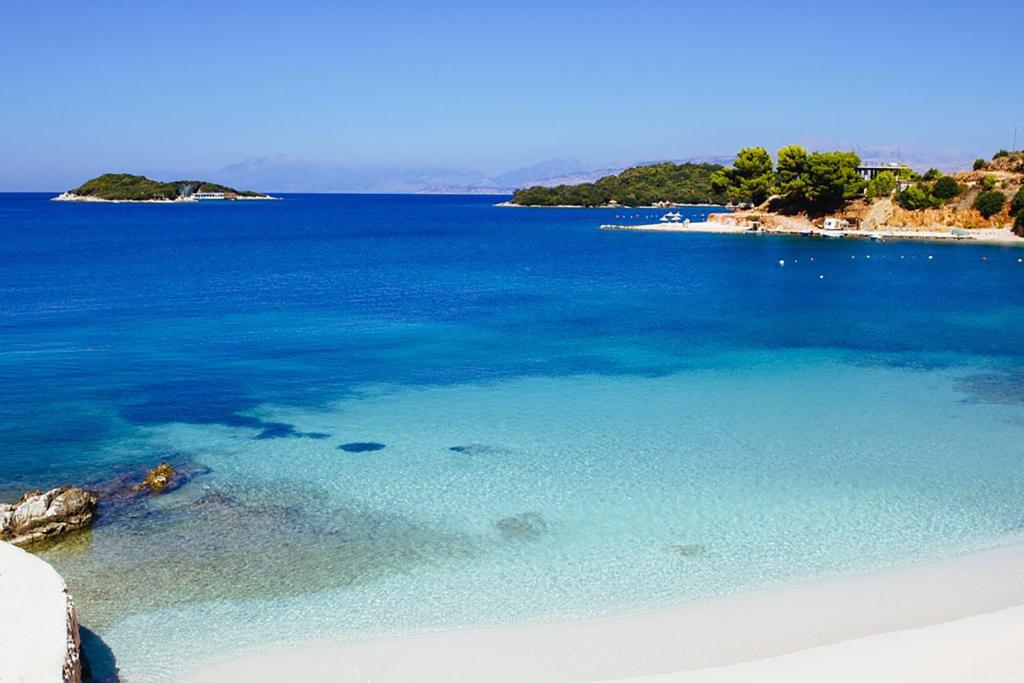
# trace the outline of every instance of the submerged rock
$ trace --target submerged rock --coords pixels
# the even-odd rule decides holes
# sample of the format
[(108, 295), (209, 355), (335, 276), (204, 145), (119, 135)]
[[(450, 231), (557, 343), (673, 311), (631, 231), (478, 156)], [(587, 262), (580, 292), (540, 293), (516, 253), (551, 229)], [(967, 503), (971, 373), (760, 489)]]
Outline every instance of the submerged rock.
[(149, 470), (135, 468), (109, 479), (89, 485), (89, 489), (95, 492), (103, 505), (116, 506), (135, 503), (137, 498), (145, 498), (149, 494), (167, 493), (179, 488), (196, 476), (208, 473), (210, 468), (187, 461), (177, 463), (173, 466), (163, 461), (155, 467)]
[(351, 442), (343, 444), (338, 447), (341, 450), (348, 452), (364, 452), (377, 451), (385, 448), (385, 444), (374, 442)]
[(671, 552), (675, 555), (681, 557), (696, 557), (704, 554), (705, 550), (704, 546), (700, 544), (675, 544), (670, 547)]
[(171, 483), (176, 474), (174, 468), (166, 462), (161, 462), (154, 468), (150, 470), (142, 482), (131, 487), (131, 491), (135, 492), (148, 491), (154, 494), (158, 494), (165, 490)]
[(541, 514), (537, 512), (526, 512), (499, 520), (494, 524), (506, 539), (531, 539), (541, 536), (547, 529), (547, 525)]
[(35, 491), (27, 493), (15, 504), (0, 505), (0, 539), (19, 546), (40, 542), (91, 525), (96, 509), (96, 495), (74, 487), (60, 487), (44, 492)]

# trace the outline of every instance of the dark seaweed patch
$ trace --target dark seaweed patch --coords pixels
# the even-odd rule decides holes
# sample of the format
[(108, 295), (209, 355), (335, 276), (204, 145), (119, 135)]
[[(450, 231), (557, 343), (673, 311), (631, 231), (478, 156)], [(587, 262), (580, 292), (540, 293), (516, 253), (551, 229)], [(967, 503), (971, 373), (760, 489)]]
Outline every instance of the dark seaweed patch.
[(484, 444), (467, 444), (450, 447), (448, 450), (452, 452), (468, 455), (494, 455), (509, 452), (505, 448), (491, 446)]
[(385, 448), (385, 444), (374, 442), (351, 442), (340, 445), (338, 448), (343, 451), (355, 453), (377, 451)]
[(305, 432), (299, 431), (292, 425), (285, 423), (273, 423), (263, 423), (263, 430), (254, 438), (258, 440), (281, 438), (307, 438), (317, 440), (323, 440), (331, 437), (330, 434), (319, 432)]
[(957, 389), (968, 396), (963, 400), (968, 402), (981, 403), (1007, 404), (1009, 405), (1024, 404), (1024, 368), (1016, 367), (990, 372), (974, 374), (960, 379), (957, 383)]

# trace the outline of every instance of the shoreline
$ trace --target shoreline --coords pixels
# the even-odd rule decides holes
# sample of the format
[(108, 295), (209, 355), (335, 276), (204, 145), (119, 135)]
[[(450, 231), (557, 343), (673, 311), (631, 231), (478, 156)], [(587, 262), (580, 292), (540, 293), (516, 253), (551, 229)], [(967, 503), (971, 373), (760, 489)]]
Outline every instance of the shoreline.
[(720, 208), (723, 213), (734, 211), (735, 208), (720, 204), (700, 203), (674, 203), (663, 205), (630, 206), (624, 205), (604, 205), (594, 206), (572, 205), (527, 205), (514, 203), (509, 201), (492, 204), (493, 207), (512, 208), (555, 209), (606, 209), (629, 210), (659, 210), (691, 207), (696, 208)]
[(734, 234), (802, 236), (830, 239), (854, 239), (911, 240), (951, 242), (968, 242), (992, 244), (1007, 246), (1024, 246), (1024, 238), (1014, 234), (1011, 228), (976, 228), (955, 234), (950, 230), (930, 230), (901, 228), (890, 226), (874, 230), (851, 229), (830, 231), (800, 226), (779, 226), (754, 230), (747, 226), (715, 221), (684, 223), (665, 223), (630, 225), (605, 224), (600, 226), (601, 230), (689, 233)]
[[(496, 683), (523, 681), (559, 683), (573, 681), (687, 682), (756, 680), (815, 681), (862, 664), (876, 666), (892, 680), (934, 681), (928, 672), (944, 671), (950, 656), (959, 661), (983, 660), (1001, 666), (1024, 665), (1018, 637), (995, 642), (985, 634), (1006, 631), (1008, 625), (1024, 633), (1024, 542), (873, 573), (815, 580), (618, 616), (559, 622), (431, 632), (351, 643), (323, 642), (232, 655), (220, 661), (204, 663), (184, 680), (201, 683), (223, 680), (356, 680), (388, 682), (486, 680)], [(891, 677), (892, 669), (908, 658), (905, 674)]]

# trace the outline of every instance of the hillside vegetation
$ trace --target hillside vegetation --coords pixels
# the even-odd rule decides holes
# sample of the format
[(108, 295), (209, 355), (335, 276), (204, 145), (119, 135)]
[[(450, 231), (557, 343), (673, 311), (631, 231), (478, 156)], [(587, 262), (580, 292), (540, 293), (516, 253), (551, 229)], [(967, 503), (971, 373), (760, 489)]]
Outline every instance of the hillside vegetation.
[(606, 176), (592, 183), (551, 187), (536, 186), (515, 191), (511, 203), (526, 206), (583, 206), (587, 207), (611, 205), (632, 206), (651, 206), (662, 202), (676, 204), (725, 203), (725, 195), (712, 186), (712, 175), (722, 170), (722, 166), (712, 164), (676, 163), (662, 163), (655, 165), (632, 167), (617, 175)]
[(863, 180), (857, 170), (862, 160), (853, 152), (834, 151), (809, 153), (799, 146), (792, 145), (780, 149), (775, 163), (763, 147), (746, 148), (739, 152), (733, 165), (714, 174), (712, 181), (716, 189), (732, 202), (758, 207), (758, 211), (814, 219), (836, 213), (868, 229), (882, 226), (972, 228), (1014, 226), (1014, 231), (1024, 237), (1024, 153), (1001, 151), (990, 161), (979, 159), (974, 164), (974, 170), (946, 175), (933, 168), (921, 174), (905, 166), (882, 172), (870, 181)]
[(162, 182), (153, 180), (140, 175), (124, 174), (105, 174), (88, 181), (79, 187), (69, 191), (72, 195), (117, 201), (173, 200), (188, 196), (195, 192), (221, 192), (228, 196), (253, 197), (263, 197), (263, 194), (249, 191), (240, 191), (230, 187), (199, 180), (181, 180), (170, 182)]

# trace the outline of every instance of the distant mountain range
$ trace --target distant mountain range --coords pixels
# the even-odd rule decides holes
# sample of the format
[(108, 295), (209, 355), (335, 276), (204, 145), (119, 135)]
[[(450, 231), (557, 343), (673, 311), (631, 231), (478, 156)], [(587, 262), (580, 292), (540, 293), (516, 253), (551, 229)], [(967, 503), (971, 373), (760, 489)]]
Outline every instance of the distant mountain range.
[[(289, 155), (250, 158), (215, 171), (146, 170), (145, 174), (151, 177), (205, 177), (217, 183), (269, 192), (428, 193), (443, 194), (511, 194), (515, 189), (535, 185), (551, 186), (591, 182), (607, 175), (617, 174), (629, 166), (647, 165), (667, 161), (730, 164), (733, 154), (659, 159), (610, 164), (595, 168), (585, 166), (578, 159), (552, 159), (492, 176), (467, 168), (414, 165), (403, 166), (357, 165), (309, 160)], [(958, 152), (924, 151), (901, 147), (870, 147), (853, 144), (805, 145), (810, 149), (853, 149), (866, 161), (877, 162), (900, 161), (920, 170), (932, 167), (948, 172), (969, 168), (973, 158)]]

